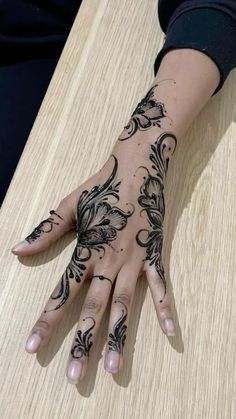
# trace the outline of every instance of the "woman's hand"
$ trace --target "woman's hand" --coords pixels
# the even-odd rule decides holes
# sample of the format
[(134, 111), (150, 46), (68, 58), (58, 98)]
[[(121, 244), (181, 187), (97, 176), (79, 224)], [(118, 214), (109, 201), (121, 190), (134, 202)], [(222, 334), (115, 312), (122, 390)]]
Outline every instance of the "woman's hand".
[[(161, 256), (163, 237), (163, 224), (165, 208), (163, 190), (169, 159), (174, 152), (176, 145), (176, 138), (172, 132), (164, 132), (160, 130), (160, 119), (165, 117), (164, 112), (160, 113), (160, 103), (153, 101), (149, 107), (147, 97), (138, 105), (129, 123), (125, 128), (115, 145), (111, 155), (101, 170), (63, 199), (55, 210), (50, 210), (50, 217), (42, 221), (22, 243), (11, 250), (14, 254), (22, 256), (36, 254), (45, 249), (71, 229), (76, 229), (77, 241), (72, 257), (61, 278), (48, 300), (42, 313), (32, 329), (25, 349), (31, 353), (37, 352), (45, 345), (71, 302), (79, 291), (84, 280), (91, 277), (91, 284), (82, 308), (77, 330), (71, 348), (67, 367), (67, 377), (71, 383), (76, 383), (85, 376), (90, 349), (98, 332), (100, 323), (112, 290), (113, 294), (108, 333), (105, 363), (106, 370), (115, 373), (123, 366), (123, 348), (137, 279), (144, 271), (150, 288), (159, 323), (163, 332), (174, 336), (173, 319)], [(138, 115), (146, 113), (148, 133), (140, 133), (146, 129)]]

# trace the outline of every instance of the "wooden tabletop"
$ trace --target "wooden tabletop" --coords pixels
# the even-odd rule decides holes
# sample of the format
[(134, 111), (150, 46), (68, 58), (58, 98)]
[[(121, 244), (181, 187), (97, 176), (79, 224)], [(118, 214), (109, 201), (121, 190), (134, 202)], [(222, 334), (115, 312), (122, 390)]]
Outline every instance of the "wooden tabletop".
[(196, 119), (181, 143), (169, 168), (166, 186), (166, 208), (163, 261), (171, 288), (177, 333), (175, 337), (167, 338), (160, 329), (149, 289), (144, 278), (138, 281), (127, 333), (123, 370), (113, 376), (105, 371), (103, 365), (109, 314), (107, 310), (97, 339), (90, 354), (90, 363), (84, 380), (78, 386), (69, 384), (65, 374), (66, 364), (80, 312), (89, 284), (85, 284), (47, 345), (38, 355), (30, 355), (23, 349), (29, 333), (70, 259), (76, 238), (72, 231), (49, 249), (36, 256), (18, 258), (10, 252), (11, 247), (26, 236), (61, 200), (103, 165), (137, 102), (143, 97), (153, 80), (153, 66), (155, 57), (162, 45), (164, 36), (159, 25), (157, 13), (157, 0), (83, 0), (75, 22), (52, 79), (1, 209), (0, 217), (1, 265), (0, 323), (1, 342), (0, 401), (1, 418), (18, 419), (83, 419), (155, 419), (236, 418), (236, 299), (236, 111), (235, 72), (231, 73), (221, 91), (211, 99)]

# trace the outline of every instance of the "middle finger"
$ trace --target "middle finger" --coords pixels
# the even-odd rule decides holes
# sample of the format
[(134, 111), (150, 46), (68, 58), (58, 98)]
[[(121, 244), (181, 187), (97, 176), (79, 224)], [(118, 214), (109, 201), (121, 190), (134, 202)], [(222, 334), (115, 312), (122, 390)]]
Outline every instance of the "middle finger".
[(100, 325), (104, 311), (105, 312), (111, 290), (119, 270), (119, 266), (115, 266), (110, 263), (105, 268), (97, 264), (94, 270), (91, 283), (82, 308), (76, 332), (73, 341), (67, 365), (66, 375), (70, 383), (75, 384), (84, 377), (88, 362), (89, 352)]

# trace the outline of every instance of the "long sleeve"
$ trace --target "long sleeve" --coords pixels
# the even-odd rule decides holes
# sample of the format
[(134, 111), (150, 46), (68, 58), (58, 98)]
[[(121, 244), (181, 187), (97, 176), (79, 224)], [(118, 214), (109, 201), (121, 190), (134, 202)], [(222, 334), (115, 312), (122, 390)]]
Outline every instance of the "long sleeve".
[(220, 72), (220, 81), (213, 95), (215, 95), (222, 87), (231, 70), (236, 66), (236, 0), (158, 0), (158, 15), (159, 21), (162, 31), (166, 34), (164, 43), (161, 49), (157, 55), (154, 64), (154, 74), (156, 75), (162, 59), (166, 52), (171, 49), (182, 48), (191, 48), (199, 50), (208, 55), (215, 63), (218, 67)]

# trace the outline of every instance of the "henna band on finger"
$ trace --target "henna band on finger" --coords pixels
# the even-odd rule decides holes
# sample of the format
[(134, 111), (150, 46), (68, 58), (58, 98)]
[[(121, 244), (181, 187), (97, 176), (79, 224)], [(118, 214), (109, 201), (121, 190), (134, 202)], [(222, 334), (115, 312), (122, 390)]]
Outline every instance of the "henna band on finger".
[(113, 284), (112, 280), (107, 277), (106, 277), (102, 275), (95, 275), (90, 279), (97, 278), (100, 280), (108, 280), (111, 284), (112, 286)]

